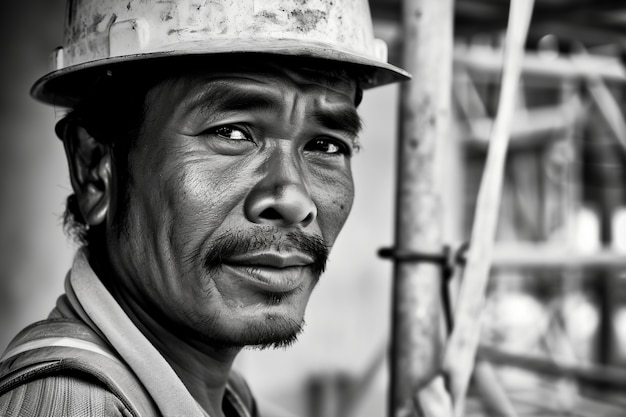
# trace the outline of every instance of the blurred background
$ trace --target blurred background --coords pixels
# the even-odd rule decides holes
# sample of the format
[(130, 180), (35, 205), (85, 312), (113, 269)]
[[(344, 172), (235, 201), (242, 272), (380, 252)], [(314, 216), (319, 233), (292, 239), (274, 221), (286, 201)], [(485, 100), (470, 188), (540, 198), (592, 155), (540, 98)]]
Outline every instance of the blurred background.
[[(626, 70), (626, 7), (621, 1), (539, 0), (533, 18), (509, 151), (497, 246), (479, 355), (491, 363), (521, 415), (626, 415), (623, 394), (626, 382), (626, 204), (624, 184), (626, 161)], [(377, 257), (378, 248), (393, 246), (398, 86), (389, 86), (367, 91), (360, 109), (365, 128), (361, 139), (363, 150), (353, 159), (357, 191), (353, 212), (332, 253), (329, 266), (310, 302), (305, 332), (295, 346), (279, 351), (245, 351), (236, 362), (257, 396), (279, 404), (303, 417), (378, 417), (385, 414), (388, 381), (386, 363), (390, 327), (392, 264)], [(0, 72), (0, 321), (0, 350), (25, 325), (45, 317), (63, 290), (63, 281), (75, 249), (61, 229), (61, 215), (70, 189), (62, 146), (52, 131), (62, 110), (34, 102), (27, 93), (33, 82), (47, 71), (49, 53), (62, 42), (64, 0), (24, 0), (0, 5)], [(468, 239), (481, 175), (498, 98), (502, 40), (506, 22), (508, 1), (457, 0), (456, 7), (451, 139), (446, 158), (446, 185), (442, 192), (445, 242), (456, 246)], [(392, 61), (398, 62), (402, 35), (400, 1), (370, 0), (377, 36), (388, 41)], [(472, 391), (467, 415), (489, 415), (481, 397)]]

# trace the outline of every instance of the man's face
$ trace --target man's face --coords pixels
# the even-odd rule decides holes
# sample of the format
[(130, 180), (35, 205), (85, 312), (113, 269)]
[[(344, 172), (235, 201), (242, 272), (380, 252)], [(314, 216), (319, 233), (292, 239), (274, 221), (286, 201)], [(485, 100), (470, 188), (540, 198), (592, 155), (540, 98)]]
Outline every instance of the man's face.
[(328, 250), (333, 244), (349, 213), (354, 198), (350, 161), (359, 127), (355, 106), (355, 82), (330, 78), (275, 68), (263, 72), (233, 71), (190, 75), (163, 82), (149, 92), (144, 126), (129, 156), (130, 187), (127, 204), (123, 207), (113, 206), (108, 222), (108, 250), (119, 285), (133, 302), (174, 329), (195, 338), (224, 346), (281, 344), (294, 338), (301, 328), (306, 304), (324, 266)]

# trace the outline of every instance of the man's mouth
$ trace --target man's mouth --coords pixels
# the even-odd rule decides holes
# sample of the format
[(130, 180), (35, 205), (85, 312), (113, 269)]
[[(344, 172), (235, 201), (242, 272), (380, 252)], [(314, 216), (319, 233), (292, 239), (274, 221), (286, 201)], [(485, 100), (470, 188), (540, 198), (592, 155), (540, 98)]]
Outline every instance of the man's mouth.
[(223, 270), (234, 275), (262, 291), (273, 293), (288, 293), (300, 288), (309, 274), (306, 273), (307, 267), (313, 263), (313, 259), (309, 256), (298, 252), (288, 253), (266, 252), (258, 252), (232, 256), (222, 262)]

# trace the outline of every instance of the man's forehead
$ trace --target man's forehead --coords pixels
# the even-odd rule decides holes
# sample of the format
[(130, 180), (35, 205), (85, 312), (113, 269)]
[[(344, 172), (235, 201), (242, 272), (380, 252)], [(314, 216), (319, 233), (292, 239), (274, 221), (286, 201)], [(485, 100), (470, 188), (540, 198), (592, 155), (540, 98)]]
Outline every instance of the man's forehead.
[(185, 71), (172, 71), (162, 84), (174, 87), (184, 87), (186, 91), (207, 89), (212, 84), (219, 84), (223, 86), (249, 85), (290, 86), (309, 92), (315, 91), (325, 95), (344, 96), (354, 103), (358, 104), (361, 93), (356, 76), (345, 68), (331, 66), (326, 68), (320, 65), (313, 65), (304, 61), (300, 63), (291, 60), (287, 63), (280, 61), (267, 61), (251, 60), (247, 62), (239, 60), (232, 62), (226, 59), (225, 62), (211, 63), (201, 63), (196, 66), (186, 66)]
[(360, 96), (356, 80), (343, 73), (307, 67), (299, 68), (285, 68), (268, 64), (263, 66), (251, 67), (243, 66), (226, 68), (196, 69), (168, 77), (149, 93), (147, 102), (151, 111), (158, 109), (167, 109), (174, 118), (195, 114), (210, 119), (245, 113), (249, 114), (269, 111), (279, 113), (291, 113), (296, 107), (306, 112), (311, 123), (317, 123), (332, 129), (342, 130), (356, 138), (361, 128), (361, 122), (356, 109)]

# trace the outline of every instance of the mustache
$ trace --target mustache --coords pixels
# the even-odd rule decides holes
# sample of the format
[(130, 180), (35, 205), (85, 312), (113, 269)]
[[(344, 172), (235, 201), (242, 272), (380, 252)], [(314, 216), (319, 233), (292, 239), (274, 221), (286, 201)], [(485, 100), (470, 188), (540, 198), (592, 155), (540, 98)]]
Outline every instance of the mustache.
[(330, 248), (321, 237), (307, 234), (299, 230), (285, 232), (274, 229), (262, 229), (253, 231), (241, 231), (224, 233), (216, 238), (204, 260), (204, 265), (210, 272), (220, 268), (223, 263), (232, 257), (255, 251), (269, 250), (283, 252), (288, 250), (300, 252), (309, 256), (313, 259), (313, 263), (309, 266), (316, 275), (321, 275), (325, 270)]

